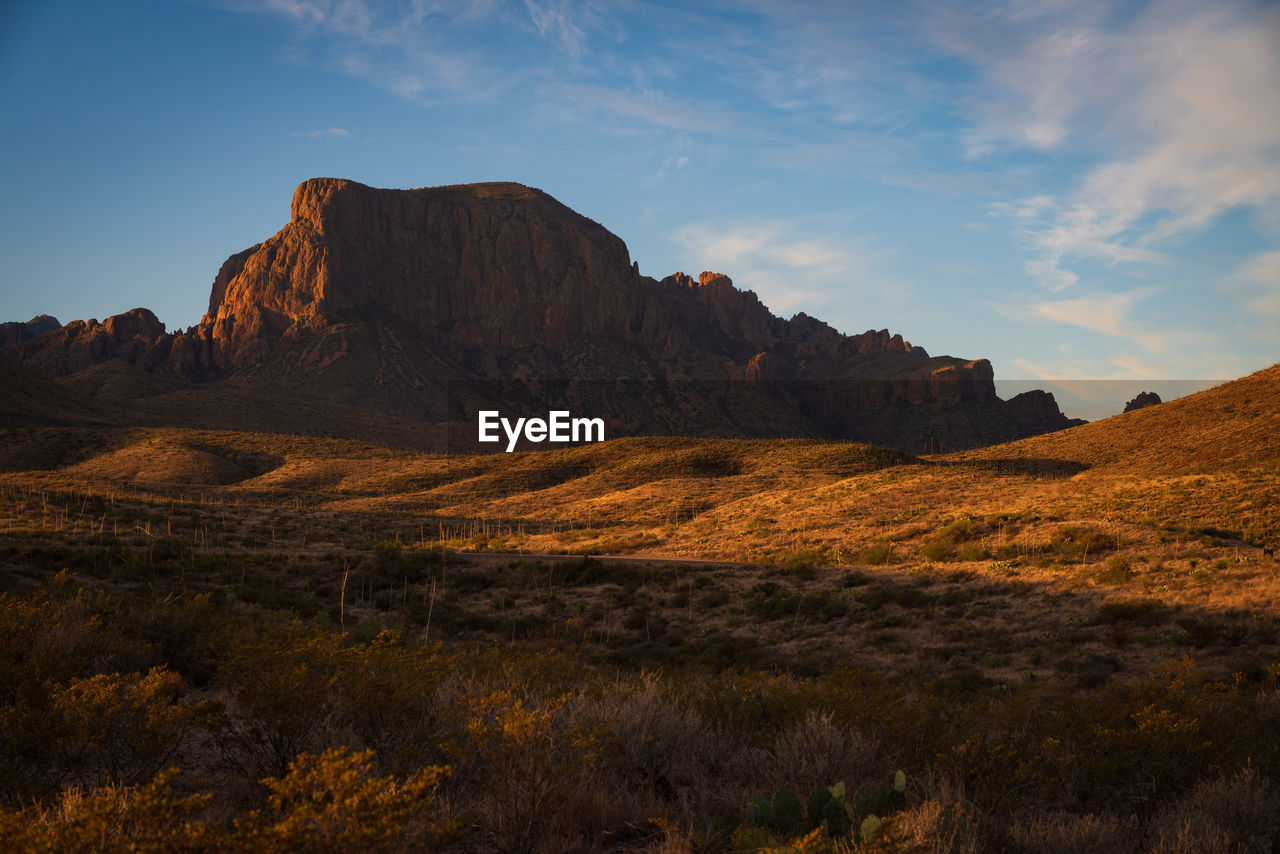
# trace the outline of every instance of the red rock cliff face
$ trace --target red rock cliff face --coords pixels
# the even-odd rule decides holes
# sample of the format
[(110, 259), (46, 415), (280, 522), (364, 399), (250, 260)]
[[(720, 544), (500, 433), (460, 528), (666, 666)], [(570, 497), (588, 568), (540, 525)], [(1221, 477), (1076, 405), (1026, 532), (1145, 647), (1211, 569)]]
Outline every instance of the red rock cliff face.
[[(26, 326), (10, 335), (22, 360), (50, 375), (66, 375), (110, 358), (189, 381), (215, 382), (233, 375), (301, 388), (366, 408), (388, 407), (431, 421), (462, 420), (476, 401), (546, 404), (546, 382), (566, 388), (556, 405), (606, 409), (638, 430), (772, 435), (777, 430), (869, 440), (911, 449), (924, 436), (940, 436), (959, 413), (966, 426), (951, 442), (973, 444), (1067, 425), (1051, 400), (1008, 405), (996, 398), (990, 362), (931, 356), (886, 329), (848, 336), (803, 313), (788, 320), (774, 316), (756, 295), (720, 273), (676, 274), (659, 281), (640, 275), (621, 238), (538, 190), (509, 182), (404, 190), (380, 190), (338, 178), (306, 180), (293, 194), (290, 223), (266, 241), (228, 258), (212, 282), (208, 312), (197, 327), (173, 335), (145, 308), (89, 324), (77, 321), (33, 339)], [(610, 383), (639, 380), (624, 392)], [(984, 433), (986, 421), (1004, 425)]]
[(216, 296), (203, 325), (211, 328), (217, 368), (237, 368), (261, 359), (277, 340), (303, 337), (365, 308), (383, 312), (453, 350), (469, 348), (505, 349), (535, 346), (562, 348), (579, 335), (630, 336), (638, 275), (621, 240), (596, 223), (576, 213), (540, 191), (515, 184), (486, 184), (404, 191), (376, 190), (351, 181), (325, 178), (307, 181), (295, 191), (290, 224), (250, 253), (220, 299)]

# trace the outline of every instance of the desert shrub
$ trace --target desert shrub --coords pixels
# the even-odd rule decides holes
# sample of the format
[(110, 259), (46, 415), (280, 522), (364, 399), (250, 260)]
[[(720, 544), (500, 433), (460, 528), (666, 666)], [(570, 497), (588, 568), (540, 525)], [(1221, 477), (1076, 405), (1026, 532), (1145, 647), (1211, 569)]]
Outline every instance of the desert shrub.
[(27, 595), (0, 594), (0, 702), (18, 705), (35, 703), (51, 684), (64, 684), (71, 679), (87, 677), (100, 672), (127, 672), (144, 671), (161, 663), (152, 648), (124, 635), (118, 625), (128, 622), (120, 604), (105, 595), (76, 587), (67, 573), (60, 573)]
[(155, 650), (169, 668), (181, 674), (187, 684), (202, 687), (212, 680), (216, 671), (216, 661), (220, 650), (234, 632), (232, 616), (225, 606), (225, 598), (212, 593), (202, 593), (191, 596), (154, 599), (137, 603), (129, 621), (130, 632), (142, 643)]
[(1204, 648), (1224, 641), (1223, 626), (1220, 620), (1209, 617), (1202, 618), (1188, 615), (1178, 617), (1175, 621), (1176, 625), (1187, 634), (1192, 644), (1198, 648)]
[(283, 777), (262, 780), (269, 793), (267, 809), (253, 813), (238, 824), (237, 835), (247, 849), (265, 853), (354, 851), (367, 852), (442, 851), (458, 837), (460, 823), (440, 817), (435, 799), (436, 788), (449, 769), (436, 766), (423, 768), (407, 780), (374, 776), (372, 752), (354, 753), (340, 747), (317, 755), (299, 754)]
[(831, 713), (809, 708), (801, 718), (779, 732), (772, 748), (772, 774), (778, 786), (792, 786), (798, 791), (809, 792), (816, 787), (840, 781), (850, 783), (882, 775), (885, 766), (880, 760), (880, 747), (876, 738), (835, 723)]
[(868, 585), (874, 580), (870, 574), (856, 570), (850, 570), (842, 574), (840, 581), (840, 585), (846, 588), (850, 588)]
[(981, 525), (968, 517), (960, 517), (937, 529), (929, 540), (921, 547), (922, 554), (927, 560), (936, 561), (949, 560), (959, 552), (959, 560), (978, 560), (986, 558), (990, 552), (975, 541), (984, 533)]
[[(1237, 751), (1251, 752), (1256, 748), (1233, 731), (1245, 722), (1222, 717), (1221, 685), (1205, 678), (1190, 660), (1185, 659), (1124, 688), (1123, 692), (1104, 694), (1084, 708), (1092, 718), (1088, 735), (1077, 727), (1062, 732), (1080, 754), (1069, 761), (1077, 762), (1079, 774), (1136, 803), (1147, 797), (1161, 797), (1204, 778), (1211, 770), (1245, 757), (1225, 751), (1228, 746)], [(1092, 738), (1094, 745), (1089, 756), (1084, 746), (1086, 734)], [(1088, 793), (1094, 801), (1102, 790)], [(1075, 774), (1078, 770), (1062, 768), (1063, 773)]]
[(587, 546), (571, 548), (571, 553), (588, 555), (597, 554), (625, 554), (652, 548), (661, 544), (662, 540), (655, 535), (643, 533), (636, 533), (628, 536), (612, 537), (599, 540)]
[(182, 681), (176, 674), (160, 665), (155, 649), (138, 636), (133, 603), (76, 588), (64, 573), (24, 596), (0, 594), (0, 754), (7, 758), (0, 765), (0, 796), (47, 797), (69, 782), (91, 787), (108, 782), (123, 786), (147, 780), (167, 762), (204, 707), (180, 705)]
[(1067, 559), (1082, 560), (1091, 554), (1100, 554), (1116, 548), (1115, 538), (1090, 527), (1073, 525), (1056, 528), (1048, 544), (1049, 550)]
[(859, 557), (859, 562), (869, 565), (886, 565), (892, 562), (893, 554), (893, 542), (882, 538), (875, 541), (860, 552)]
[(587, 725), (576, 725), (566, 710), (567, 695), (532, 705), (509, 691), (500, 690), (462, 698), (465, 727), (452, 738), (446, 749), (455, 760), (460, 783), (473, 803), (472, 816), (488, 850), (500, 852), (532, 852), (564, 835), (596, 829), (574, 824), (566, 808), (575, 792), (588, 788), (583, 778), (595, 773), (602, 751), (601, 732)]
[(818, 549), (803, 549), (786, 554), (780, 561), (781, 565), (805, 578), (813, 578), (812, 570), (828, 562), (826, 553)]
[(437, 648), (417, 649), (405, 646), (397, 632), (385, 629), (370, 644), (344, 648), (338, 656), (332, 694), (335, 726), (359, 744), (374, 750), (378, 763), (382, 768), (404, 774), (417, 768), (442, 762), (444, 755), (440, 746), (440, 724), (435, 703), (437, 685), (444, 671), (458, 663), (455, 659), (437, 654)]
[(44, 715), (43, 728), (49, 740), (45, 743), (47, 767), (87, 788), (106, 783), (127, 787), (151, 778), (174, 756), (202, 707), (177, 703), (182, 688), (179, 676), (159, 667), (146, 674), (99, 674), (86, 679), (76, 679), (52, 692), (48, 708), (39, 711)]
[(1095, 574), (1095, 579), (1102, 583), (1111, 584), (1121, 584), (1132, 577), (1132, 563), (1128, 555), (1114, 554), (1108, 558), (1103, 568)]
[(395, 576), (403, 565), (402, 544), (392, 540), (383, 540), (376, 543), (373, 548), (373, 566), (385, 580), (398, 580)]
[(1280, 829), (1280, 791), (1275, 784), (1250, 766), (1230, 776), (1225, 775), (1199, 783), (1195, 788), (1155, 817), (1150, 834), (1154, 840), (1152, 854), (1211, 854), (1262, 849)]
[(894, 604), (905, 609), (909, 609), (932, 606), (939, 597), (930, 591), (912, 585), (891, 583), (883, 583), (866, 589), (859, 596), (859, 603), (868, 610), (876, 610), (887, 604)]
[(954, 520), (937, 530), (935, 536), (953, 544), (970, 541), (977, 538), (982, 533), (981, 524), (966, 516)]
[(849, 595), (841, 588), (816, 591), (803, 596), (801, 603), (801, 614), (806, 617), (811, 618), (816, 615), (822, 619), (829, 620), (838, 618), (845, 615), (849, 610), (851, 603)]
[(935, 537), (926, 542), (921, 548), (921, 552), (924, 558), (933, 561), (941, 561), (948, 560), (955, 554), (955, 547), (952, 542), (944, 538)]
[(175, 772), (169, 771), (138, 788), (107, 785), (86, 792), (78, 787), (67, 788), (54, 803), (11, 812), (0, 808), (0, 835), (8, 851), (56, 854), (95, 854), (102, 851), (171, 852), (177, 854), (228, 850), (227, 838), (221, 827), (207, 823), (200, 818), (211, 798), (209, 794), (177, 795), (170, 785)]
[(291, 763), (303, 752), (321, 750), (329, 737), (333, 705), (332, 688), (336, 679), (340, 648), (339, 636), (295, 622), (269, 629), (261, 637), (244, 641), (230, 651), (219, 670), (218, 681), (230, 696), (228, 710), (214, 726), (215, 743), (232, 769), (252, 780), (287, 774)]
[[(750, 781), (758, 779), (769, 765), (767, 752), (741, 742), (736, 732), (711, 724), (680, 700), (675, 691), (647, 673), (633, 689), (598, 701), (598, 714), (612, 730), (613, 751), (618, 759), (615, 771), (622, 791), (644, 793), (656, 800), (698, 807), (713, 814), (734, 809), (749, 791)], [(697, 817), (686, 813), (685, 821)]]
[(1132, 816), (1125, 818), (1109, 814), (1091, 814), (1078, 815), (1062, 812), (1010, 817), (1005, 834), (1012, 848), (1031, 854), (1077, 854), (1085, 851), (1100, 854), (1128, 854), (1136, 849), (1142, 836), (1137, 822)]
[(566, 586), (583, 586), (609, 582), (621, 585), (640, 584), (640, 569), (631, 565), (601, 561), (589, 556), (583, 556), (581, 560), (563, 564), (545, 567), (551, 579), (561, 578)]
[(701, 608), (706, 609), (714, 609), (722, 606), (728, 603), (731, 599), (731, 595), (728, 589), (721, 587), (715, 587), (705, 592), (702, 596), (698, 597), (696, 604)]
[(774, 620), (795, 617), (801, 605), (801, 597), (794, 591), (772, 581), (764, 581), (756, 584), (749, 590), (745, 607), (748, 613), (761, 620)]
[(856, 847), (836, 846), (833, 851), (865, 852), (869, 854), (977, 854), (982, 848), (972, 819), (961, 804), (927, 799), (918, 805), (890, 817), (882, 823), (877, 834), (868, 843)]

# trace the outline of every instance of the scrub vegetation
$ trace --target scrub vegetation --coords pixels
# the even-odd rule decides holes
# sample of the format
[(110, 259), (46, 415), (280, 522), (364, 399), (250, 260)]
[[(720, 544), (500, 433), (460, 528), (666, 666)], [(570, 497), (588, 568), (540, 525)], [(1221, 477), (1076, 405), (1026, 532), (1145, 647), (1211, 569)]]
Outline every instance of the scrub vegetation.
[(195, 850), (1214, 852), (1267, 850), (1280, 822), (1280, 583), (1274, 551), (1280, 540), (1276, 383), (1263, 376), (1070, 431), (970, 453), (916, 458), (865, 446), (801, 441), (634, 439), (535, 453), (435, 457), (350, 441), (170, 429), (46, 428), (4, 431), (0, 464), (0, 834), (8, 851)]

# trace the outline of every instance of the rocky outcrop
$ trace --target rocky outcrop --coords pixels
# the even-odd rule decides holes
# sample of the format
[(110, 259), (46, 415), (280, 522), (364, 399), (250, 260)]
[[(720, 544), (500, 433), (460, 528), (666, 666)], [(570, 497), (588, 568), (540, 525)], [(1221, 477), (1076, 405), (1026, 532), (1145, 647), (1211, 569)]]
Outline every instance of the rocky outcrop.
[(224, 265), (223, 273), (240, 268), (213, 299), (202, 326), (211, 329), (213, 371), (225, 371), (256, 363), (288, 344), (366, 311), (376, 311), (391, 321), (435, 340), (447, 352), (507, 350), (535, 346), (561, 350), (577, 337), (604, 335), (629, 337), (639, 276), (621, 239), (539, 191), (516, 184), (486, 184), (407, 191), (377, 190), (341, 179), (314, 179), (301, 185), (293, 197), (291, 222), (275, 236)]
[(1161, 403), (1162, 401), (1158, 394), (1154, 392), (1141, 391), (1137, 396), (1126, 403), (1123, 412), (1129, 412)]
[(472, 420), (475, 408), (563, 406), (606, 413), (616, 426), (633, 431), (768, 435), (785, 432), (865, 440), (903, 447), (910, 419), (929, 418), (929, 436), (957, 412), (970, 413), (956, 442), (982, 443), (984, 421), (1021, 425), (1022, 435), (1067, 426), (1051, 397), (1005, 402), (996, 397), (990, 362), (934, 356), (884, 329), (848, 336), (803, 313), (784, 320), (722, 273), (674, 274), (658, 281), (640, 274), (621, 238), (542, 192), (516, 183), (493, 183), (409, 190), (378, 190), (347, 180), (323, 178), (303, 182), (293, 196), (290, 222), (276, 235), (227, 259), (213, 280), (207, 313), (198, 326), (173, 335), (145, 308), (87, 324), (78, 321), (20, 346), (23, 361), (46, 375), (62, 376), (109, 359), (192, 383), (259, 382), (300, 389), (366, 409), (437, 423)]
[(1050, 419), (1061, 414), (1053, 394), (1039, 389), (1019, 393), (1007, 402), (1010, 410), (1017, 413), (1019, 417), (1032, 422)]
[(73, 321), (22, 345), (20, 352), (28, 366), (47, 376), (63, 376), (112, 359), (118, 359), (148, 371), (162, 370), (167, 364), (172, 336), (166, 334), (165, 327), (149, 309), (136, 308), (127, 312), (109, 317), (105, 320)]
[(41, 314), (24, 323), (20, 322), (8, 322), (0, 323), (0, 351), (9, 350), (17, 350), (26, 342), (62, 327), (57, 319), (49, 315)]

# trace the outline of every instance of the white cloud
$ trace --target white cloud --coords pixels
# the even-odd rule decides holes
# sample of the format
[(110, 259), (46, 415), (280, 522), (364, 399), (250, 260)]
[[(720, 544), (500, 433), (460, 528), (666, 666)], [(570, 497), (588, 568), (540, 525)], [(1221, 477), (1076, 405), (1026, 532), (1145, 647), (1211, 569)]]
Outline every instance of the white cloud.
[(1229, 2), (1198, 6), (1176, 1), (1155, 3), (1130, 22), (1117, 25), (1107, 5), (1094, 3), (1063, 16), (1057, 4), (1027, 3), (1000, 7), (999, 23), (1019, 37), (978, 37), (972, 19), (944, 35), (943, 42), (982, 66), (996, 93), (979, 107), (980, 120), (970, 147), (985, 153), (1011, 144), (1050, 151), (1077, 142), (1085, 152), (1097, 144), (1120, 154), (1094, 168), (1074, 189), (1058, 197), (1028, 199), (1021, 219), (1044, 219), (1031, 227), (1031, 238), (1040, 255), (1027, 269), (1050, 290), (1062, 290), (1078, 280), (1065, 266), (1071, 257), (1091, 257), (1111, 263), (1161, 263), (1168, 260), (1158, 245), (1203, 228), (1228, 211), (1243, 206), (1274, 211), (1280, 206), (1280, 54), (1280, 8)]
[(525, 84), (532, 76), (529, 68), (512, 68), (508, 56), (468, 47), (459, 34), (476, 35), (485, 27), (511, 29), (539, 41), (551, 41), (577, 56), (585, 34), (570, 19), (569, 6), (562, 2), (516, 4), (484, 0), (455, 4), (444, 0), (401, 0), (392, 3), (369, 0), (248, 0), (234, 7), (244, 11), (272, 14), (294, 22), (299, 46), (306, 45), (309, 61), (318, 61), (344, 74), (363, 79), (409, 101), (449, 100), (484, 101)]
[(667, 152), (658, 168), (648, 179), (651, 183), (664, 181), (687, 169), (691, 162), (692, 145), (688, 136), (682, 133), (675, 135), (669, 144)]
[(581, 27), (576, 23), (571, 3), (560, 0), (550, 0), (540, 3), (535, 0), (524, 0), (531, 22), (538, 33), (544, 38), (556, 41), (575, 59), (583, 55), (586, 36)]
[(1146, 288), (1122, 293), (1097, 293), (1073, 299), (1048, 300), (1021, 305), (1001, 306), (1000, 311), (1010, 318), (1019, 320), (1038, 319), (1073, 326), (1111, 337), (1117, 337), (1137, 342), (1153, 353), (1164, 352), (1173, 334), (1167, 332), (1157, 331), (1131, 319), (1130, 315), (1135, 305), (1153, 293), (1151, 289)]
[(1256, 256), (1241, 265), (1233, 278), (1242, 283), (1250, 290), (1245, 304), (1251, 311), (1270, 316), (1280, 316), (1280, 249)]
[(730, 223), (696, 223), (683, 226), (673, 238), (690, 260), (687, 271), (694, 275), (701, 270), (714, 270), (729, 275), (738, 287), (755, 291), (776, 314), (803, 310), (812, 313), (834, 297), (846, 298), (851, 289), (865, 290), (879, 286), (880, 295), (891, 292), (905, 299), (911, 290), (903, 283), (893, 282), (892, 289), (877, 269), (879, 259), (888, 252), (866, 249), (857, 239), (832, 235), (814, 235), (814, 220), (757, 219)]
[(453, 4), (442, 0), (404, 0), (382, 3), (371, 0), (258, 0), (236, 7), (243, 10), (269, 13), (294, 21), (299, 44), (306, 46), (310, 62), (318, 60), (339, 72), (368, 82), (412, 103), (469, 104), (505, 101), (535, 107), (540, 119), (588, 123), (600, 131), (600, 115), (623, 118), (653, 128), (723, 135), (738, 134), (742, 130), (733, 114), (713, 101), (680, 98), (644, 83), (649, 77), (676, 76), (665, 56), (658, 74), (646, 74), (634, 63), (619, 75), (612, 49), (627, 37), (620, 15), (636, 10), (582, 0), (491, 0)]
[(293, 136), (311, 139), (334, 138), (339, 138), (344, 139), (349, 137), (349, 131), (343, 128), (335, 127), (325, 129), (314, 129), (302, 132), (295, 132)]
[(731, 113), (714, 105), (698, 104), (674, 98), (657, 91), (626, 91), (598, 84), (569, 84), (547, 89), (544, 93), (558, 103), (571, 106), (575, 112), (586, 107), (661, 128), (680, 131), (724, 135), (732, 134), (738, 121)]

